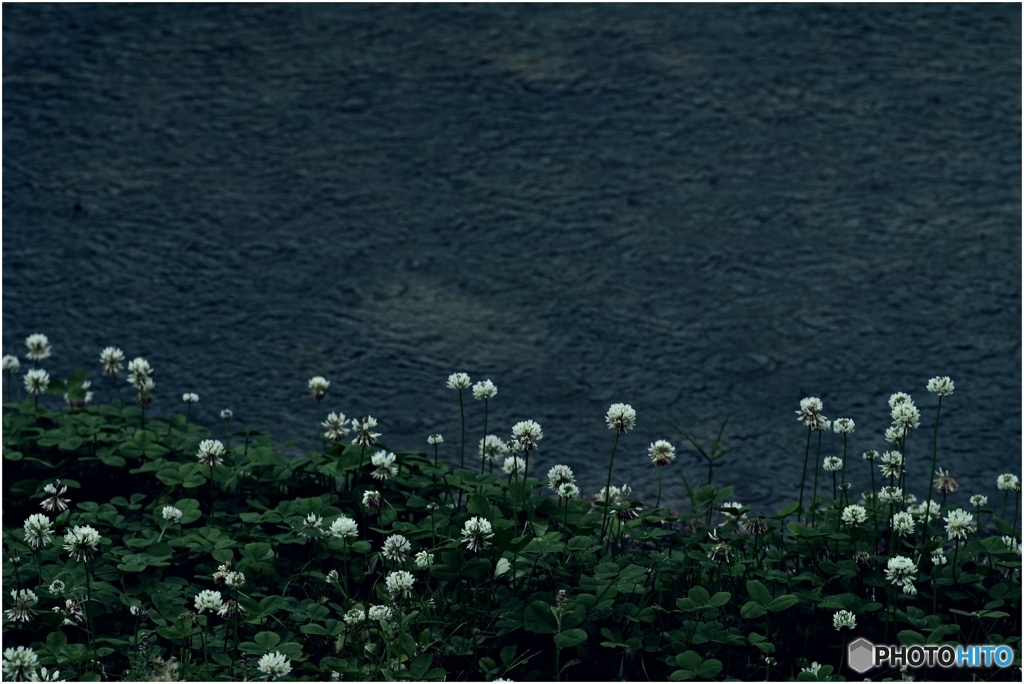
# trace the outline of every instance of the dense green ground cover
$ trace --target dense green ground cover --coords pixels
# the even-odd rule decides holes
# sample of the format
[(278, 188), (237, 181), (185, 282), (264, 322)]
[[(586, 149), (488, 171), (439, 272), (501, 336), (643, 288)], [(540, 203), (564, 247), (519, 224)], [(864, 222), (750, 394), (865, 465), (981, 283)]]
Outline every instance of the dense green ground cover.
[[(844, 665), (845, 644), (860, 635), (877, 644), (993, 643), (1013, 646), (1016, 666), (970, 671), (978, 679), (1020, 679), (1020, 537), (1004, 502), (967, 504), (969, 493), (936, 494), (941, 517), (910, 516), (914, 530), (903, 534), (905, 500), (889, 504), (867, 491), (862, 514), (853, 508), (872, 468), (880, 484), (900, 485), (900, 475), (886, 478), (874, 462), (851, 456), (840, 477), (863, 483), (852, 491), (836, 486), (837, 471), (807, 471), (792, 503), (777, 511), (754, 511), (730, 501), (731, 487), (693, 486), (685, 514), (619, 495), (609, 505), (584, 498), (559, 498), (536, 473), (482, 472), (473, 438), (466, 469), (445, 462), (463, 448), (456, 438), (422, 452), (398, 452), (393, 463), (370, 461), (388, 440), (360, 446), (354, 432), (341, 440), (316, 439), (303, 457), (290, 458), (260, 429), (235, 431), (220, 455), (207, 429), (178, 414), (156, 417), (154, 408), (123, 404), (84, 405), (83, 373), (63, 383), (51, 381), (47, 394), (68, 395), (79, 405), (55, 410), (52, 396), (4, 404), (3, 560), (5, 679), (39, 672), (68, 679), (185, 680), (298, 680), (363, 679), (468, 680), (862, 679)], [(821, 430), (794, 427), (794, 471), (820, 453)], [(918, 679), (958, 679), (965, 671), (932, 669), (909, 672)], [(917, 453), (931, 453), (931, 431), (918, 430), (903, 436), (917, 442)], [(18, 671), (14, 647), (31, 648), (37, 659)], [(609, 435), (609, 449), (635, 437), (623, 428)], [(899, 670), (875, 669), (867, 677), (900, 679)], [(705, 454), (710, 467), (721, 450), (722, 435)], [(972, 517), (956, 535), (957, 507)], [(47, 516), (28, 531), (21, 524), (35, 513)], [(892, 570), (896, 556), (907, 557), (910, 569)], [(1019, 489), (1006, 494), (1016, 508)]]

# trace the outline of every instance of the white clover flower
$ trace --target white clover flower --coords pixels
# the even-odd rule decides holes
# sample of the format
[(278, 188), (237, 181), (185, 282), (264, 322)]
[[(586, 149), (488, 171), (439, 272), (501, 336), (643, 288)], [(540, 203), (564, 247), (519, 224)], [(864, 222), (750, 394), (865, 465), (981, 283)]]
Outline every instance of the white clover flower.
[(725, 516), (725, 520), (720, 526), (728, 524), (737, 524), (741, 522), (747, 517), (747, 513), (735, 513), (730, 510), (724, 510), (727, 509), (733, 509), (737, 511), (741, 510), (744, 507), (742, 503), (736, 502), (725, 502), (719, 506), (719, 511)]
[(354, 608), (347, 611), (343, 617), (344, 622), (351, 627), (360, 624), (366, 620), (366, 611), (360, 608)]
[(885, 441), (891, 444), (895, 444), (905, 436), (906, 431), (903, 427), (897, 426), (891, 426), (886, 429), (884, 437)]
[(559, 486), (566, 483), (571, 483), (575, 482), (574, 474), (568, 466), (559, 464), (552, 467), (547, 474), (547, 478), (549, 482), (549, 486), (552, 490), (557, 492)]
[(435, 445), (435, 446), (444, 442), (443, 436), (440, 434), (433, 434), (429, 436), (427, 440), (429, 445)]
[(55, 669), (49, 671), (47, 667), (42, 667), (38, 676), (38, 681), (45, 682), (65, 682), (65, 679), (57, 679), (60, 675), (60, 671)]
[(1011, 536), (1002, 536), (1001, 539), (1006, 549), (1019, 554), (1021, 553), (1021, 548), (1019, 544), (1015, 538)]
[(411, 544), (403, 535), (395, 534), (390, 536), (386, 539), (382, 548), (382, 555), (386, 558), (393, 561), (400, 562), (405, 561), (405, 554), (411, 551)]
[(916, 519), (924, 519), (926, 511), (926, 505), (929, 520), (937, 520), (941, 512), (941, 508), (939, 504), (933, 500), (929, 504), (923, 503), (908, 506), (907, 511)]
[(220, 417), (224, 420), (230, 420), (233, 416), (233, 412), (229, 409), (225, 408), (220, 413)]
[(988, 497), (981, 495), (974, 495), (970, 497), (970, 503), (976, 507), (981, 508), (987, 505), (988, 501)]
[(67, 626), (73, 626), (77, 623), (82, 624), (85, 620), (85, 616), (80, 604), (72, 599), (66, 599), (63, 607), (57, 606), (51, 610), (59, 614), (63, 617), (62, 625)]
[(113, 375), (117, 374), (122, 368), (122, 364), (124, 360), (124, 354), (121, 349), (114, 347), (106, 347), (101, 351), (100, 361), (105, 373)]
[(4, 355), (2, 358), (2, 370), (16, 372), (20, 369), (20, 362), (17, 356), (9, 355)]
[(898, 392), (891, 395), (888, 401), (889, 409), (894, 409), (897, 405), (905, 403), (913, 403), (910, 395), (902, 392)]
[(304, 522), (303, 529), (309, 529), (321, 531), (323, 521), (322, 517), (314, 513), (310, 513), (306, 515)]
[(288, 675), (292, 670), (289, 659), (278, 651), (263, 655), (258, 662), (257, 669), (267, 675), (270, 680), (275, 680)]
[(815, 429), (821, 432), (826, 432), (830, 430), (832, 425), (831, 421), (825, 418), (822, 418), (821, 422)]
[(323, 433), (325, 438), (332, 441), (339, 441), (345, 438), (348, 434), (347, 419), (344, 413), (340, 413), (331, 412), (321, 424), (327, 431)]
[(369, 608), (368, 614), (369, 620), (387, 621), (391, 620), (393, 615), (391, 608), (381, 605), (374, 605)]
[(502, 469), (505, 474), (511, 475), (514, 473), (522, 473), (526, 464), (523, 458), (516, 456), (510, 456), (505, 458)]
[(162, 516), (164, 519), (169, 521), (173, 524), (179, 523), (183, 516), (183, 512), (179, 509), (173, 506), (166, 506), (162, 508)]
[(871, 462), (878, 458), (879, 454), (876, 450), (869, 450), (863, 453), (863, 459), (867, 461)]
[(418, 568), (423, 569), (429, 568), (433, 563), (434, 555), (425, 551), (420, 551), (415, 556), (415, 563)]
[(343, 514), (330, 524), (329, 532), (332, 537), (344, 538), (349, 537), (355, 538), (358, 534), (358, 524), (351, 518)]
[(822, 666), (818, 662), (813, 661), (810, 666), (805, 668), (801, 668), (801, 672), (808, 672), (812, 674), (816, 677), (818, 673)]
[(886, 578), (893, 584), (900, 584), (904, 585), (904, 593), (912, 593), (906, 589), (906, 585), (912, 582), (915, 577), (918, 568), (910, 558), (903, 556), (896, 556), (888, 560), (886, 571)]
[(941, 397), (952, 395), (954, 390), (954, 382), (947, 376), (938, 377), (938, 376), (929, 380), (927, 384), (927, 390)]
[(894, 451), (883, 453), (879, 466), (884, 476), (891, 478), (899, 478), (902, 472), (903, 466), (903, 461), (902, 452)]
[(9, 621), (20, 622), (29, 623), (37, 614), (33, 608), (38, 602), (38, 597), (33, 591), (25, 589), (20, 590), (12, 590), (11, 594), (13, 607), (4, 611)]
[(899, 502), (902, 500), (903, 493), (901, 488), (890, 486), (886, 486), (881, 489), (878, 495), (878, 500), (883, 503), (892, 504)]
[(65, 583), (60, 580), (54, 580), (49, 586), (49, 591), (53, 594), (59, 596), (63, 595), (65, 588)]
[(540, 425), (531, 420), (517, 422), (513, 427), (512, 434), (512, 440), (517, 451), (532, 451), (537, 448), (537, 444), (543, 437), (543, 433)]
[(833, 625), (837, 631), (845, 627), (852, 630), (856, 627), (856, 617), (852, 612), (845, 610), (840, 610), (835, 613), (833, 619)]
[(31, 514), (24, 522), (24, 527), (25, 541), (34, 549), (40, 549), (51, 542), (51, 535), (53, 531), (51, 528), (51, 522), (47, 516), (42, 514)]
[(321, 376), (314, 376), (308, 380), (308, 388), (310, 392), (310, 397), (318, 401), (322, 400), (325, 396), (330, 382)]
[(217, 571), (213, 573), (212, 578), (215, 583), (219, 583), (224, 581), (228, 573), (231, 572), (230, 569), (231, 564), (229, 560), (227, 563), (219, 565)]
[(974, 515), (959, 508), (948, 513), (947, 517), (943, 518), (947, 524), (946, 528), (948, 535), (948, 540), (959, 539), (966, 539), (966, 534)]
[(842, 521), (847, 524), (853, 526), (865, 523), (868, 518), (866, 510), (863, 506), (855, 504), (844, 507), (842, 515)]
[(563, 483), (558, 488), (556, 493), (561, 498), (570, 499), (580, 497), (580, 488), (574, 483)]
[(833, 426), (834, 432), (838, 434), (848, 434), (854, 432), (855, 424), (853, 420), (848, 418), (839, 418), (834, 421)]
[(376, 479), (389, 479), (397, 474), (398, 470), (397, 466), (393, 465), (396, 459), (396, 455), (390, 452), (381, 451), (374, 453), (371, 457), (371, 465), (376, 468), (371, 476)]
[[(82, 408), (92, 402), (94, 395), (92, 391), (86, 391), (82, 400), (74, 400), (70, 398), (69, 394), (65, 393), (63, 397), (69, 406), (77, 408)], [(91, 381), (85, 379), (80, 386), (82, 390), (88, 390), (91, 386)]]
[(198, 403), (199, 399), (198, 394), (194, 393), (183, 393), (182, 398), (183, 402), (187, 404), (193, 404)]
[(71, 557), (84, 562), (91, 560), (96, 553), (99, 542), (101, 537), (97, 531), (89, 525), (84, 526), (76, 526), (65, 534), (63, 548), (68, 551)]
[(822, 401), (816, 397), (806, 397), (800, 401), (800, 410), (796, 411), (800, 423), (810, 428), (818, 428), (825, 419), (821, 412), (823, 408)]
[(842, 470), (843, 462), (841, 458), (833, 456), (827, 456), (823, 462), (823, 467), (826, 472), (836, 472)]
[(380, 510), (385, 503), (384, 497), (377, 490), (368, 490), (363, 493), (362, 500), (363, 506), (373, 510)]
[(631, 429), (635, 426), (636, 418), (636, 412), (629, 404), (615, 403), (609, 407), (606, 416), (606, 421), (609, 428), (620, 434), (624, 433)]
[(220, 591), (204, 590), (199, 593), (195, 598), (195, 610), (200, 614), (206, 610), (213, 612), (219, 611), (223, 606), (223, 601)]
[(28, 359), (35, 361), (43, 360), (50, 357), (51, 353), (51, 347), (46, 335), (35, 333), (26, 338), (25, 343), (29, 351), (26, 355)]
[(931, 561), (933, 565), (938, 566), (944, 565), (948, 561), (941, 548), (933, 551), (931, 557)]
[[(905, 493), (903, 499), (903, 504), (913, 504), (917, 503), (917, 498), (914, 494)], [(909, 511), (909, 505), (908, 507), (908, 513)]]
[(493, 398), (497, 393), (497, 388), (490, 379), (481, 381), (473, 385), (472, 392), (475, 399), (479, 400)]
[(463, 537), (461, 541), (467, 544), (468, 549), (472, 551), (478, 551), (489, 546), (489, 540), (493, 535), (492, 527), (489, 521), (478, 516), (474, 516), (465, 522), (462, 532)]
[(196, 455), (199, 461), (204, 465), (211, 467), (220, 465), (223, 461), (222, 457), (225, 455), (225, 446), (218, 440), (211, 440), (207, 439), (201, 441)]
[(21, 646), (14, 648), (8, 648), (4, 650), (2, 668), (4, 679), (8, 681), (34, 681), (36, 676), (36, 670), (39, 666), (38, 657), (32, 649)]
[(506, 453), (506, 445), (500, 438), (494, 435), (488, 435), (479, 441), (479, 451), (481, 458), (496, 462)]
[(617, 501), (621, 493), (620, 489), (615, 486), (609, 486), (609, 487), (601, 489), (596, 496), (596, 502), (608, 502), (613, 503)]
[(50, 377), (48, 373), (41, 369), (29, 369), (24, 376), (24, 384), (27, 392), (37, 395), (45, 392), (50, 382)]
[(1019, 486), (1020, 482), (1019, 478), (1015, 475), (1010, 473), (1005, 473), (998, 476), (997, 481), (997, 488), (1001, 491), (1013, 491)]
[(905, 429), (915, 429), (919, 427), (920, 423), (920, 413), (916, 406), (910, 402), (902, 402), (892, 409), (892, 418), (894, 425)]
[(407, 598), (412, 595), (412, 587), (415, 580), (412, 574), (403, 570), (397, 570), (389, 573), (386, 578), (385, 583), (388, 590), (392, 597), (402, 596)]
[(654, 466), (665, 466), (672, 462), (676, 457), (675, 448), (671, 443), (665, 440), (657, 440), (650, 445), (648, 452), (649, 459)]
[(372, 446), (381, 434), (372, 431), (377, 425), (377, 421), (371, 416), (366, 416), (362, 420), (362, 422), (354, 418), (351, 423), (353, 431), (357, 434), (352, 444), (363, 447)]
[(454, 389), (459, 390), (469, 388), (471, 381), (469, 375), (465, 373), (453, 373), (448, 377), (447, 386), (450, 389)]
[(150, 376), (153, 372), (152, 366), (145, 360), (139, 356), (128, 363), (127, 369), (129, 374), (129, 382), (137, 390), (141, 392), (151, 390), (154, 385), (150, 384)]
[(892, 522), (893, 528), (898, 535), (907, 536), (913, 534), (914, 528), (914, 520), (911, 514), (907, 512), (898, 512), (894, 514)]
[(236, 571), (228, 571), (224, 577), (224, 583), (229, 588), (238, 589), (244, 586), (246, 580), (244, 574), (244, 573)]

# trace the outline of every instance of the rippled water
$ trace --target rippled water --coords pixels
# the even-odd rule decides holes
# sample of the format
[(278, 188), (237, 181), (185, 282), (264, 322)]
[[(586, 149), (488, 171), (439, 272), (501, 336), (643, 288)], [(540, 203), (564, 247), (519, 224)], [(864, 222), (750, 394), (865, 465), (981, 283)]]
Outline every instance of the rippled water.
[[(3, 352), (20, 354), (25, 335), (44, 331), (56, 348), (48, 367), (62, 374), (98, 364), (99, 350), (114, 344), (154, 365), (159, 411), (181, 411), (181, 392), (201, 394), (193, 416), (220, 432), (219, 409), (306, 447), (318, 416), (305, 384), (313, 374), (332, 380), (326, 409), (376, 417), (391, 449), (426, 448), (426, 435), (441, 431), (449, 456), (458, 452), (458, 400), (444, 380), (454, 370), (493, 380), (500, 389), (490, 411), (490, 430), (505, 437), (515, 421), (534, 418), (545, 428), (537, 468), (568, 462), (588, 492), (602, 486), (613, 437), (602, 419), (610, 402), (631, 402), (639, 414), (637, 429), (621, 440), (614, 478), (650, 498), (658, 481), (644, 454), (651, 440), (666, 437), (680, 445), (680, 458), (666, 471), (665, 500), (681, 505), (680, 471), (700, 480), (706, 469), (654, 415), (660, 412), (707, 439), (727, 415), (726, 457), (715, 475), (744, 503), (773, 506), (796, 491), (806, 434), (793, 414), (802, 396), (822, 396), (827, 416), (854, 418), (851, 454), (886, 448), (887, 397), (897, 390), (913, 394), (925, 420), (908, 444), (910, 492), (923, 494), (936, 400), (923, 389), (932, 375), (952, 375), (958, 390), (943, 406), (939, 462), (961, 482), (960, 504), (977, 491), (995, 496), (995, 474), (1021, 468), (1021, 8), (1017, 5), (63, 5), (7, 4), (3, 13)], [(482, 406), (467, 396), (470, 439), (482, 437)], [(855, 491), (868, 487), (867, 467), (859, 460), (850, 464)], [(829, 434), (822, 455), (841, 451), (841, 440)]]

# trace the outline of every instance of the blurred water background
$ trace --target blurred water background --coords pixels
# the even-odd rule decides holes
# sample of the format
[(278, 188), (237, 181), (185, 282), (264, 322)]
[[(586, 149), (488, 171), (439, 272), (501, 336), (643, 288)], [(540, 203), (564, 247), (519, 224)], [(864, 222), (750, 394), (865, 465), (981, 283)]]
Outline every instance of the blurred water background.
[[(455, 370), (496, 382), (499, 394), (490, 404), (490, 431), (506, 438), (516, 420), (538, 420), (546, 433), (531, 473), (567, 462), (589, 494), (603, 486), (613, 435), (603, 423), (610, 402), (630, 402), (638, 412), (637, 429), (621, 439), (613, 480), (652, 500), (658, 476), (645, 455), (651, 441), (666, 437), (679, 447), (679, 459), (666, 470), (664, 501), (683, 506), (682, 472), (700, 482), (707, 474), (698, 456), (655, 416), (657, 411), (709, 442), (727, 415), (726, 448), (715, 481), (736, 486), (732, 499), (768, 510), (796, 495), (806, 433), (794, 413), (802, 396), (821, 396), (827, 417), (853, 417), (849, 469), (855, 492), (870, 486), (862, 451), (885, 450), (891, 392), (911, 393), (924, 422), (908, 443), (908, 491), (924, 496), (936, 399), (924, 390), (929, 377), (950, 375), (957, 392), (943, 403), (939, 461), (962, 485), (952, 504), (980, 492), (996, 497), (995, 476), (1021, 465), (1021, 7), (1016, 4), (334, 5), (4, 4), (3, 15), (3, 352), (24, 356), (24, 336), (45, 332), (55, 348), (45, 367), (62, 377), (81, 367), (93, 370), (100, 401), (114, 396), (97, 363), (102, 347), (115, 345), (155, 367), (156, 413), (183, 412), (182, 392), (201, 395), (191, 417), (223, 436), (220, 409), (234, 409), (234, 426), (256, 425), (307, 450), (318, 416), (305, 384), (315, 374), (332, 381), (324, 410), (377, 417), (388, 448), (426, 450), (430, 432), (446, 436), (442, 453), (458, 459), (459, 401), (444, 381)], [(482, 437), (482, 405), (466, 393), (471, 443)], [(841, 437), (827, 434), (822, 455), (841, 453)]]

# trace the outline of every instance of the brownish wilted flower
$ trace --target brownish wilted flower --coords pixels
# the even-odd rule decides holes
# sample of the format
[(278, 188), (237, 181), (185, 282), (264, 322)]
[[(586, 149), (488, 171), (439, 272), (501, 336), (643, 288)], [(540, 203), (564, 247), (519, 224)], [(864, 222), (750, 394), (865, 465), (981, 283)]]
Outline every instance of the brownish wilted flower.
[(52, 483), (44, 486), (44, 490), (49, 496), (41, 502), (41, 507), (48, 512), (61, 512), (67, 509), (69, 500), (61, 497), (67, 491), (67, 487), (60, 484), (59, 478)]
[(947, 494), (955, 492), (958, 488), (958, 484), (956, 482), (949, 474), (949, 472), (939, 469), (936, 473), (937, 477), (934, 481), (936, 491), (941, 494)]
[(759, 517), (753, 517), (746, 521), (743, 525), (744, 530), (751, 535), (759, 535), (764, 533), (768, 530), (763, 518)]
[(873, 559), (869, 553), (865, 551), (857, 551), (853, 557), (858, 566), (865, 569), (870, 568), (874, 563)]

